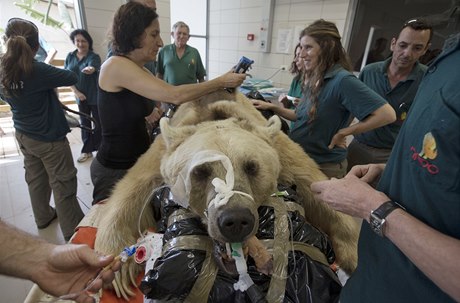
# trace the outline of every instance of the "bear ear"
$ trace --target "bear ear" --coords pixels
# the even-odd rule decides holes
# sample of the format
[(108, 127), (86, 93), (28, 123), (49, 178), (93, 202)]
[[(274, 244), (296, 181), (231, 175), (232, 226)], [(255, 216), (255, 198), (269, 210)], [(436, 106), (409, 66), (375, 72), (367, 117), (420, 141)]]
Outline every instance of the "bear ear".
[(273, 137), (278, 134), (281, 130), (281, 122), (280, 118), (276, 115), (274, 115), (268, 119), (267, 125), (262, 129), (271, 137)]
[(191, 125), (180, 127), (174, 127), (170, 126), (169, 122), (169, 118), (163, 117), (160, 121), (160, 125), (161, 133), (166, 145), (167, 149), (171, 149), (173, 146), (177, 146), (194, 133), (196, 132), (196, 127)]

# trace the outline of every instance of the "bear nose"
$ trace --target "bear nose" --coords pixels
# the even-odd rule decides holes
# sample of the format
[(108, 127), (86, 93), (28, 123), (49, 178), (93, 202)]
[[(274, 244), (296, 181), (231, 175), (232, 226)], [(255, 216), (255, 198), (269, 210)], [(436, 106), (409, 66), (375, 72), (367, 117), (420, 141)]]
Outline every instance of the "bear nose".
[(221, 233), (230, 243), (243, 242), (246, 238), (252, 231), (254, 227), (254, 223), (255, 219), (249, 210), (245, 208), (230, 208), (232, 209), (227, 209), (222, 212), (218, 219), (218, 226)]

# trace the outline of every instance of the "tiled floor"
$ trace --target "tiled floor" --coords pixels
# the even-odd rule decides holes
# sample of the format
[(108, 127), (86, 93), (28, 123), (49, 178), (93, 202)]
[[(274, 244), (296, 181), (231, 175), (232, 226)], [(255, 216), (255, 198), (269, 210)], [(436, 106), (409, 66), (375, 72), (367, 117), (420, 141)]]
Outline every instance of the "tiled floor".
[[(57, 220), (53, 222), (50, 226), (42, 230), (36, 228), (29, 197), (26, 183), (24, 179), (23, 158), (18, 149), (14, 136), (14, 132), (13, 123), (9, 114), (0, 112), (0, 219), (30, 233), (44, 238), (53, 243), (65, 243)], [(78, 128), (71, 131), (68, 136), (78, 174), (78, 197), (82, 209), (86, 214), (91, 206), (92, 196), (92, 184), (90, 178), (90, 169), (91, 159), (83, 163), (77, 163), (76, 160), (80, 154), (81, 146), (80, 130)], [(22, 303), (26, 297), (29, 291), (32, 286), (32, 282), (1, 276), (0, 277), (0, 303)]]

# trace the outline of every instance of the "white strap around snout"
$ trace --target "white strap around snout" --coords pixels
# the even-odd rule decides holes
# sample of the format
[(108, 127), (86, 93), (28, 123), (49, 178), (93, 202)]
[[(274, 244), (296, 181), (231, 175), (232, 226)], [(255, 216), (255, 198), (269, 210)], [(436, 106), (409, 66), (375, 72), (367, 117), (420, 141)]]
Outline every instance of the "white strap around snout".
[[(239, 191), (235, 191), (233, 190), (233, 186), (229, 186), (228, 183), (228, 179), (227, 183), (221, 179), (219, 178), (215, 178), (211, 181), (215, 188), (216, 194), (214, 198), (210, 203), (208, 207), (211, 207), (213, 204), (217, 208), (228, 203), (229, 199), (235, 194), (239, 194), (247, 197), (251, 199), (252, 200), (254, 200), (252, 196), (246, 193)], [(227, 180), (229, 175), (228, 171), (227, 170), (227, 174), (226, 178)]]
[(246, 193), (239, 191), (233, 191), (234, 183), (234, 172), (232, 164), (229, 158), (224, 154), (218, 151), (212, 150), (204, 150), (195, 154), (187, 166), (185, 166), (177, 177), (175, 184), (172, 186), (171, 191), (174, 197), (175, 201), (183, 207), (188, 208), (191, 186), (190, 173), (195, 167), (204, 163), (220, 161), (226, 170), (226, 174), (225, 181), (219, 178), (214, 178), (211, 183), (214, 185), (216, 194), (214, 198), (210, 203), (208, 207), (215, 205), (216, 208), (226, 204), (234, 194), (240, 194), (254, 200), (252, 196)]

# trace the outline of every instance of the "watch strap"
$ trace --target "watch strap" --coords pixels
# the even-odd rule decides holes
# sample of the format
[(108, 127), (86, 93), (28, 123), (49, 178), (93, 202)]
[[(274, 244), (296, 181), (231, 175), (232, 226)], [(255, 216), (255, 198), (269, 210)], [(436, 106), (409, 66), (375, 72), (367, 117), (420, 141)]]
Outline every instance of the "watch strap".
[(402, 208), (402, 206), (398, 203), (390, 200), (390, 201), (385, 202), (376, 209), (372, 211), (373, 214), (377, 216), (381, 219), (385, 219), (391, 212), (398, 208)]
[(384, 229), (386, 221), (386, 217), (394, 210), (399, 208), (404, 209), (399, 203), (392, 201), (389, 201), (385, 202), (376, 209), (372, 211), (371, 211), (369, 220), (371, 228), (376, 234), (382, 237), (384, 237)]

